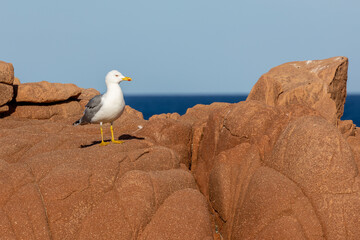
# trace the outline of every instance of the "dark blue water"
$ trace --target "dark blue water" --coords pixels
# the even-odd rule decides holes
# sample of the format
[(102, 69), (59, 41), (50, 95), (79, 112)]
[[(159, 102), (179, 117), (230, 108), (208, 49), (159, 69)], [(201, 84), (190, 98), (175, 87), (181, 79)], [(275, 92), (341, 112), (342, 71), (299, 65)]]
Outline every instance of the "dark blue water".
[(198, 104), (210, 104), (214, 102), (223, 102), (234, 103), (246, 100), (247, 95), (188, 95), (179, 95), (171, 96), (162, 95), (158, 96), (129, 96), (125, 97), (126, 104), (137, 110), (142, 112), (146, 120), (153, 115), (156, 114), (177, 112), (181, 115), (185, 114), (186, 110)]
[(346, 103), (345, 104), (343, 117), (340, 119), (345, 120), (353, 120), (354, 124), (359, 127), (360, 125), (360, 95), (356, 95), (352, 94), (354, 95), (348, 95), (346, 99)]
[[(140, 96), (126, 96), (125, 99), (126, 103), (133, 108), (143, 113), (145, 119), (147, 119), (153, 115), (156, 114), (177, 112), (181, 115), (185, 113), (187, 109), (192, 107), (198, 104), (210, 104), (214, 102), (223, 102), (234, 103), (246, 100), (247, 95), (200, 95), (184, 96), (180, 95), (176, 96), (168, 96), (164, 95), (156, 96), (147, 96), (144, 95)], [(360, 126), (360, 113), (359, 109), (360, 103), (360, 95), (348, 95), (346, 101), (344, 113), (342, 119), (345, 120), (352, 119), (357, 126)]]

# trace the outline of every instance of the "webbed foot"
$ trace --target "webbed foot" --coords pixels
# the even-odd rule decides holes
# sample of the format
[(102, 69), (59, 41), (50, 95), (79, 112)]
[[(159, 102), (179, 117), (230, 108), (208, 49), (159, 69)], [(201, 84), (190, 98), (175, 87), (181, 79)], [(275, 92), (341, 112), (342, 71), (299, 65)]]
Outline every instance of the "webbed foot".
[(105, 146), (109, 144), (109, 142), (105, 142), (103, 141), (98, 145), (103, 146)]

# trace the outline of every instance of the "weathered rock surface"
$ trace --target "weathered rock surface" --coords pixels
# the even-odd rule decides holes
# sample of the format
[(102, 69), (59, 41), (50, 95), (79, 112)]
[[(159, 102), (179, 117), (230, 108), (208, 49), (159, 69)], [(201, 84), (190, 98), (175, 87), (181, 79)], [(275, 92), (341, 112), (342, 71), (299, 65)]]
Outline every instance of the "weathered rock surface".
[(12, 85), (14, 80), (14, 68), (12, 64), (11, 63), (3, 62), (5, 61), (0, 61), (0, 83), (6, 83), (4, 84)]
[[(275, 68), (260, 78), (247, 101), (234, 104), (222, 103), (195, 106), (182, 116), (175, 114), (163, 114), (144, 120), (141, 112), (126, 106), (124, 113), (114, 124), (115, 137), (126, 142), (99, 147), (100, 136), (99, 125), (71, 126), (80, 117), (85, 102), (99, 92), (92, 89), (82, 89), (80, 95), (69, 100), (46, 104), (18, 104), (10, 116), (0, 120), (0, 238), (11, 239), (360, 239), (360, 181), (359, 177), (360, 157), (360, 134), (353, 122), (340, 120), (346, 93), (346, 75), (347, 59), (335, 58), (327, 60), (290, 63)], [(107, 142), (110, 138), (109, 127), (104, 125), (104, 135)]]
[(214, 161), (217, 155), (240, 144), (247, 143), (257, 146), (261, 159), (267, 158), (271, 155), (273, 147), (283, 129), (291, 120), (304, 115), (319, 115), (315, 111), (309, 108), (298, 105), (287, 107), (272, 107), (258, 101), (247, 101), (231, 105), (211, 113), (207, 121), (199, 146), (198, 157), (196, 161), (196, 166), (192, 170), (202, 192), (207, 195), (208, 193), (208, 185), (209, 175), (214, 165)]
[(0, 106), (1, 106), (9, 102), (13, 99), (13, 87), (10, 85), (0, 83)]
[(1, 61), (0, 62), (0, 113), (6, 112), (9, 111), (9, 106), (4, 104), (10, 103), (9, 102), (13, 100), (14, 92), (14, 87), (12, 86), (14, 79), (14, 69), (12, 64)]
[(43, 82), (25, 83), (18, 85), (17, 93), (16, 98), (16, 102), (40, 103), (49, 103), (65, 101), (72, 97), (78, 97), (81, 93), (81, 88), (80, 88), (73, 84), (50, 83), (46, 81), (41, 81)]
[(177, 113), (162, 113), (164, 114), (154, 115), (149, 118), (149, 120), (162, 119), (172, 119), (176, 120), (180, 118), (180, 115)]
[(282, 106), (292, 104), (299, 104), (311, 107), (318, 111), (321, 115), (334, 124), (343, 114), (346, 95), (346, 89), (348, 60), (346, 57), (335, 57), (330, 59), (286, 63), (271, 69), (268, 73), (264, 74), (254, 86), (246, 100), (256, 100), (264, 102), (268, 105), (273, 106)]
[(148, 225), (142, 234), (139, 239), (155, 239), (153, 240), (182, 239), (196, 240), (199, 239), (212, 239), (210, 217), (207, 213), (207, 204), (205, 198), (199, 191), (190, 188), (178, 191), (177, 191), (167, 198), (164, 203), (157, 211), (152, 220)]
[(312, 204), (317, 214), (317, 217), (323, 228), (324, 234), (328, 239), (346, 239), (344, 238), (356, 239), (360, 237), (360, 227), (359, 216), (353, 213), (360, 211), (360, 182), (358, 169), (350, 147), (337, 129), (322, 118), (316, 117), (303, 117), (289, 124), (277, 142), (271, 158), (266, 160), (266, 164), (278, 171), (298, 185)]
[(76, 101), (70, 101), (66, 102), (52, 105), (19, 105), (13, 106), (14, 112), (10, 115), (13, 117), (25, 118), (34, 119), (48, 119), (52, 118), (56, 116), (63, 117), (67, 117), (71, 116), (78, 115), (84, 111), (80, 104)]
[(140, 112), (134, 109), (127, 105), (126, 105), (124, 110), (126, 114), (127, 112), (126, 116), (130, 114), (131, 115), (135, 115), (137, 118), (142, 119), (143, 119), (143, 114)]
[(352, 123), (354, 122), (351, 120), (346, 120), (342, 121), (338, 121), (338, 127), (339, 131), (343, 134), (344, 138), (346, 138), (350, 136), (355, 136), (356, 132), (356, 125)]
[(7, 105), (2, 105), (4, 106), (0, 106), (0, 113), (4, 112), (8, 112), (9, 110), (9, 106)]
[[(65, 239), (137, 239), (146, 228), (148, 237), (167, 236), (175, 232), (182, 234), (186, 233), (194, 238), (214, 235), (205, 199), (196, 188), (195, 180), (189, 171), (181, 168), (181, 157), (173, 150), (142, 138), (137, 137), (132, 133), (139, 130), (139, 126), (143, 126), (145, 122), (136, 111), (128, 107), (122, 117), (114, 123), (115, 134), (126, 142), (120, 145), (114, 144), (105, 147), (101, 147), (93, 142), (100, 139), (99, 125), (71, 126), (71, 122), (79, 116), (70, 118), (66, 121), (32, 120), (9, 118), (0, 120), (0, 152), (2, 160), (0, 160), (0, 210), (0, 235), (10, 238)], [(170, 228), (165, 227), (158, 229), (152, 225), (160, 218), (167, 218), (177, 224)], [(180, 200), (184, 203), (167, 214), (160, 209), (169, 209), (174, 202)], [(109, 139), (109, 131), (104, 125), (105, 139)], [(184, 201), (178, 196), (188, 196), (188, 200)], [(189, 233), (189, 226), (197, 226)], [(194, 218), (192, 210), (197, 213)], [(185, 192), (179, 191), (187, 188)]]
[[(80, 114), (84, 111), (86, 105), (91, 98), (99, 94), (98, 90), (92, 89), (83, 89), (79, 88), (73, 84), (66, 84), (42, 82), (20, 84), (16, 85), (16, 102), (11, 103), (10, 105), (0, 110), (0, 112), (7, 112), (5, 116), (9, 116), (18, 118), (37, 119), (62, 119), (67, 118), (70, 116), (76, 116)], [(12, 92), (13, 87), (6, 84)]]
[(190, 147), (191, 165), (192, 165), (191, 169), (197, 169), (198, 160), (198, 156), (200, 144), (203, 136), (205, 126), (210, 114), (220, 109), (225, 108), (231, 104), (227, 103), (212, 103), (211, 105), (205, 105), (199, 104), (187, 110), (186, 114), (182, 115), (179, 119), (179, 121), (184, 122), (191, 125), (192, 131), (190, 143)]
[[(303, 89), (299, 92), (280, 88), (289, 97), (282, 101), (277, 98), (270, 98), (279, 85), (277, 81), (264, 81), (266, 73), (253, 89), (254, 95), (245, 102), (222, 107), (209, 113), (202, 131), (197, 156), (192, 162), (192, 171), (201, 191), (207, 196), (216, 218), (216, 223), (224, 239), (357, 239), (360, 233), (359, 229), (358, 214), (353, 214), (360, 208), (358, 170), (359, 162), (358, 135), (352, 121), (339, 121), (344, 106), (333, 108), (333, 117), (324, 115), (325, 105), (322, 110), (308, 103), (312, 89)], [(297, 73), (286, 78), (287, 71), (281, 72), (281, 66), (279, 72), (273, 71), (270, 75), (277, 79), (286, 79), (290, 82), (298, 77), (298, 81), (306, 80), (306, 73)], [(348, 64), (346, 60), (337, 64), (334, 80), (346, 83), (346, 74), (342, 68)], [(337, 106), (344, 104), (345, 96), (334, 93), (334, 99), (331, 94), (325, 95)], [(333, 83), (344, 93), (345, 86)], [(250, 100), (255, 96), (261, 96), (258, 101)], [(325, 64), (322, 69), (334, 68)], [(304, 99), (300, 101), (286, 101), (290, 99)], [(283, 146), (283, 151), (279, 152), (279, 145)], [(302, 130), (298, 133), (294, 131), (298, 128)], [(301, 179), (295, 179), (298, 174)], [(342, 59), (331, 59), (337, 61)], [(323, 73), (321, 77), (327, 76)], [(289, 134), (284, 136), (288, 130)]]
[(359, 170), (360, 168), (360, 133), (359, 128), (356, 128), (355, 130), (355, 134), (354, 136), (350, 136), (346, 139), (352, 150), (354, 157), (355, 160), (357, 164)]
[(231, 239), (322, 239), (326, 238), (323, 232), (323, 228), (319, 221), (316, 211), (311, 202), (298, 186), (293, 182), (280, 173), (269, 167), (262, 166), (257, 169), (252, 175), (247, 185), (243, 186), (242, 190), (246, 192), (239, 191), (239, 195), (235, 195), (241, 200), (234, 206), (235, 213), (233, 215), (234, 220), (231, 225), (231, 231), (229, 232)]
[(13, 85), (20, 85), (21, 83), (19, 79), (20, 78), (14, 77)]
[(189, 124), (171, 119), (156, 118), (146, 122), (143, 128), (139, 130), (136, 134), (137, 136), (147, 138), (152, 140), (156, 144), (168, 147), (172, 149), (178, 153), (181, 158), (181, 162), (188, 167), (190, 166), (190, 150), (189, 152), (191, 141), (191, 127)]

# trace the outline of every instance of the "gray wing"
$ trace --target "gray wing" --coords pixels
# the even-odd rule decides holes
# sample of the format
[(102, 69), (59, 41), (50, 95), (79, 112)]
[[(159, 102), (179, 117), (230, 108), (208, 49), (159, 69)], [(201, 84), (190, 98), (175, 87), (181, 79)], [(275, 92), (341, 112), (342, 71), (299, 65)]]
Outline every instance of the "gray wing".
[(97, 95), (95, 96), (91, 99), (89, 101), (86, 105), (85, 107), (88, 108), (94, 108), (100, 105), (101, 103), (101, 99), (102, 95)]
[(86, 104), (84, 114), (82, 118), (81, 119), (81, 124), (91, 123), (91, 120), (99, 110), (100, 109), (102, 105), (101, 101), (102, 95), (97, 95), (94, 97)]

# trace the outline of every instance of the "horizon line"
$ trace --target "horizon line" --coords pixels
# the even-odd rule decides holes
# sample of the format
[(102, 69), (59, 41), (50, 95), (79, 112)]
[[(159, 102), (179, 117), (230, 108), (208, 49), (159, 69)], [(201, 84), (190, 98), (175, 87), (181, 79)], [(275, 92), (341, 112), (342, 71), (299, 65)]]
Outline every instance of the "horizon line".
[[(191, 96), (216, 96), (246, 96), (250, 94), (248, 93), (128, 93), (123, 95), (125, 96), (123, 97), (132, 96)], [(360, 95), (360, 92), (351, 92), (346, 94), (348, 95), (346, 96), (353, 95)]]

